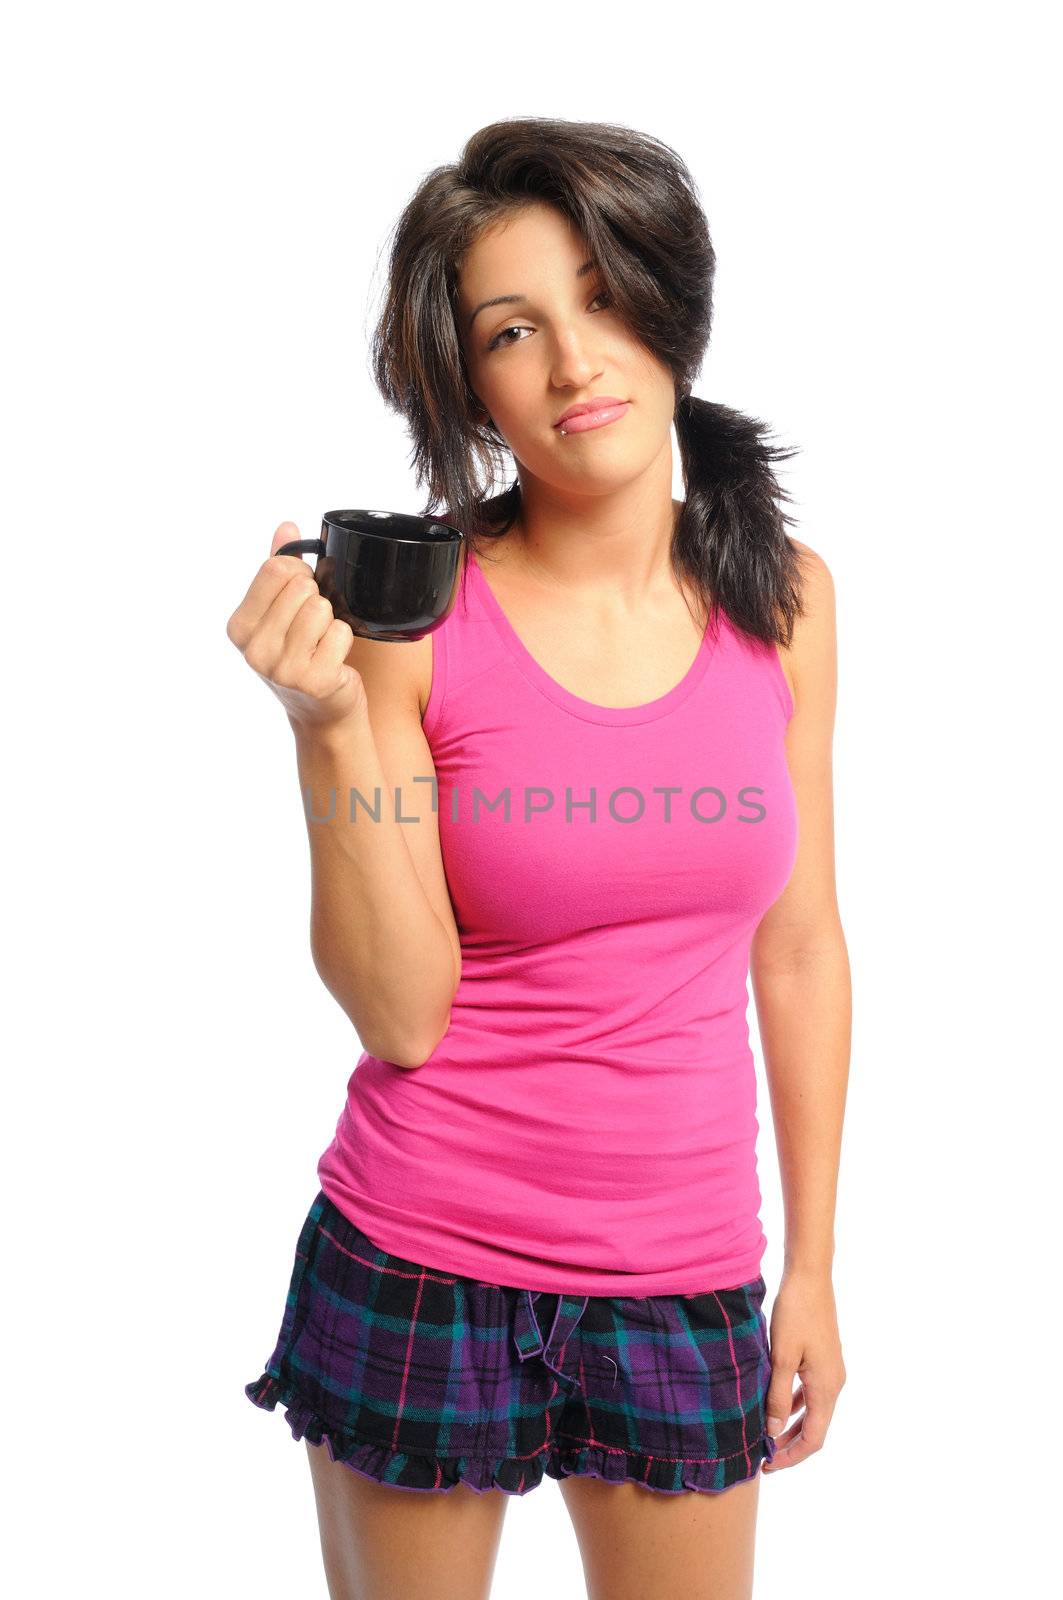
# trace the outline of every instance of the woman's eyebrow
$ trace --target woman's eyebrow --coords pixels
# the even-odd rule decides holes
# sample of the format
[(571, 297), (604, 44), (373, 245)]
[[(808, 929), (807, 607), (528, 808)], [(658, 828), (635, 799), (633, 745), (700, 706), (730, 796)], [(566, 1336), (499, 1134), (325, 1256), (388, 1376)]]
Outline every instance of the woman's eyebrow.
[[(503, 304), (519, 304), (527, 302), (528, 298), (524, 293), (509, 294), (497, 296), (482, 302), (476, 307), (469, 318), (466, 332), (470, 331), (476, 316), (484, 309)], [(581, 278), (591, 271), (595, 264), (593, 260), (588, 260), (579, 267), (575, 274), (577, 278)]]

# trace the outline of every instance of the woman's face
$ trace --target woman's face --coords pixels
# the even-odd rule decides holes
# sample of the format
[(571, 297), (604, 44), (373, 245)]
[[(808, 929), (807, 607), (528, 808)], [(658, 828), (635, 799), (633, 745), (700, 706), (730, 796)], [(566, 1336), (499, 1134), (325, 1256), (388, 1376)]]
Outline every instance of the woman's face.
[[(611, 308), (594, 267), (579, 275), (588, 253), (573, 224), (553, 207), (538, 202), (482, 234), (467, 252), (458, 280), (459, 331), (471, 386), (484, 410), (524, 470), (557, 488), (606, 493), (639, 476), (669, 447), (676, 393), (672, 373), (629, 330)], [(629, 402), (629, 410), (609, 425), (562, 436), (556, 422), (571, 405), (605, 396)], [(519, 302), (478, 308), (499, 296), (519, 297)]]

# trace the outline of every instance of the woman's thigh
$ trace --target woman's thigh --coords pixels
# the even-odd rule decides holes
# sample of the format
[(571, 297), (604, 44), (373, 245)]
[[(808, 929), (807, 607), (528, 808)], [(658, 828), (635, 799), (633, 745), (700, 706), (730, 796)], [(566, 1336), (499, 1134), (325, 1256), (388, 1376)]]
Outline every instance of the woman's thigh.
[(307, 1443), (330, 1600), (487, 1600), (500, 1543), (508, 1497), (500, 1488), (478, 1492), (461, 1483), (446, 1491), (418, 1491), (378, 1483), (340, 1462), (332, 1462), (326, 1446)]
[(673, 1494), (650, 1490), (632, 1482), (614, 1483), (597, 1478), (572, 1476), (561, 1480), (561, 1492), (576, 1534), (590, 1600), (729, 1600), (749, 1600), (753, 1593), (754, 1550), (760, 1475), (717, 1493), (689, 1491)]

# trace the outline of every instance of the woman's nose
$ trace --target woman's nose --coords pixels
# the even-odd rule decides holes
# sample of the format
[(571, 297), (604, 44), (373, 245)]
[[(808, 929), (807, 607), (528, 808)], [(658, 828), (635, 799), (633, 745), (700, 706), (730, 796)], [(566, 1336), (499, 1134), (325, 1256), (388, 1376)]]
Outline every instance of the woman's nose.
[(553, 363), (552, 380), (559, 389), (568, 388), (585, 389), (600, 378), (604, 369), (600, 358), (594, 353), (588, 335), (573, 331), (558, 334), (556, 352)]

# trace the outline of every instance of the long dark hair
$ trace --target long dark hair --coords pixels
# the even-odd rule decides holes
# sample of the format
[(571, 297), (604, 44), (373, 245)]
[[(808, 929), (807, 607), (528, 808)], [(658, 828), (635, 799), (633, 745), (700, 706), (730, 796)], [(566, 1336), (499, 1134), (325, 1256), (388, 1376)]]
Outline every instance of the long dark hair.
[(576, 225), (596, 261), (616, 313), (674, 375), (676, 395), (674, 419), (687, 493), (671, 541), (673, 570), (698, 590), (711, 619), (718, 605), (738, 628), (766, 642), (790, 645), (795, 616), (801, 614), (798, 551), (785, 530), (793, 521), (780, 502), (791, 499), (772, 468), (798, 452), (769, 443), (767, 425), (719, 403), (695, 397), (690, 391), (710, 340), (716, 256), (694, 182), (681, 159), (663, 142), (620, 125), (529, 117), (491, 123), (471, 136), (456, 163), (432, 169), (422, 180), (392, 230), (387, 293), (372, 340), (372, 373), (388, 405), (406, 417), (413, 442), (412, 462), (418, 483), (429, 492), (421, 514), (454, 523), (474, 544), (505, 534), (520, 511), (520, 480), (496, 494), (510, 452), (491, 422), (478, 422), (478, 402), (470, 386), (456, 318), (457, 282), (463, 257), (484, 228), (536, 202), (549, 203)]

